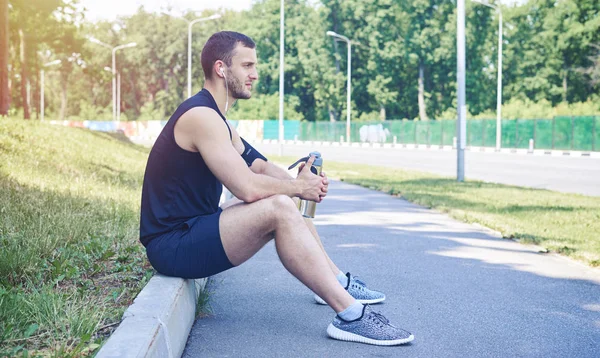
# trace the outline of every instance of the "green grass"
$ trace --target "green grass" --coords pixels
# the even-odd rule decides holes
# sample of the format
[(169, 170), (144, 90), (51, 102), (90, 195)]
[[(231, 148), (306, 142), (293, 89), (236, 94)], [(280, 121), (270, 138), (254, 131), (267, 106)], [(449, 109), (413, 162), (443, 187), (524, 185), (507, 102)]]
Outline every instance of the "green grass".
[(210, 301), (212, 297), (214, 292), (212, 288), (212, 284), (211, 281), (215, 279), (213, 277), (209, 277), (206, 282), (203, 288), (199, 290), (199, 292), (196, 304), (195, 314), (196, 318), (200, 318), (208, 316), (212, 313), (212, 307)]
[(124, 310), (151, 276), (152, 270), (138, 241), (140, 189), (148, 150), (130, 143), (119, 136), (28, 121), (0, 119), (0, 356), (82, 356), (92, 354), (117, 325)]
[[(458, 183), (455, 178), (444, 177), (426, 173), (381, 167), (325, 161), (324, 170), (328, 176), (404, 198), (412, 202), (446, 213), (459, 220), (471, 223), (477, 223), (500, 232), (506, 238), (516, 239), (522, 242), (537, 244), (544, 247), (549, 251), (564, 254), (592, 266), (600, 266), (600, 198), (542, 190), (473, 181)], [(297, 158), (287, 157), (272, 157), (274, 161), (287, 165), (294, 162)]]

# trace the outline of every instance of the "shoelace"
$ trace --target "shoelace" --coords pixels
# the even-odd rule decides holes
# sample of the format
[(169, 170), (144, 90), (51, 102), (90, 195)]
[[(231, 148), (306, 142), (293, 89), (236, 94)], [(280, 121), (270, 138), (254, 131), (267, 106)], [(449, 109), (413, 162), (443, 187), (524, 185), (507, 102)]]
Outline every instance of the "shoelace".
[(372, 318), (375, 322), (375, 318), (376, 318), (382, 323), (385, 325), (387, 325), (389, 324), (389, 320), (381, 314), (377, 312), (373, 311), (371, 311), (371, 316), (374, 318)]
[(361, 286), (366, 287), (366, 284), (357, 277), (359, 276), (354, 276), (350, 274), (350, 281), (353, 282), (354, 282)]

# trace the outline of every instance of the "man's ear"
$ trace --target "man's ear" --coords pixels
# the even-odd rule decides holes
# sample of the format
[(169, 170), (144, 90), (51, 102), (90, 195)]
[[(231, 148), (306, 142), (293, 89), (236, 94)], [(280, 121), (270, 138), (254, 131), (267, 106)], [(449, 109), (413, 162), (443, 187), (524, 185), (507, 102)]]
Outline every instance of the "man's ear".
[(219, 60), (220, 61), (216, 61), (213, 67), (215, 71), (219, 77), (223, 78), (225, 77), (225, 73), (224, 66), (225, 66), (224, 62)]

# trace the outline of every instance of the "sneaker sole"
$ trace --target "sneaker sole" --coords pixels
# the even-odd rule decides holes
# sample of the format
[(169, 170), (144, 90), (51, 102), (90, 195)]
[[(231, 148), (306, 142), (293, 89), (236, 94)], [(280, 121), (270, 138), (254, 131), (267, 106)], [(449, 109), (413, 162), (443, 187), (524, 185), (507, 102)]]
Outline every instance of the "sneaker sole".
[(389, 346), (400, 345), (408, 343), (414, 340), (414, 336), (411, 334), (408, 338), (393, 340), (378, 340), (369, 338), (345, 331), (339, 329), (332, 324), (330, 324), (327, 329), (327, 333), (331, 338), (344, 341), (355, 342), (381, 346)]
[[(385, 299), (385, 295), (384, 297), (376, 299), (367, 300), (363, 299), (364, 300), (358, 299), (357, 301), (361, 303), (362, 304), (373, 304), (383, 302)], [(315, 298), (316, 303), (323, 305), (327, 305), (327, 304), (323, 299), (316, 295), (314, 295), (314, 300)]]

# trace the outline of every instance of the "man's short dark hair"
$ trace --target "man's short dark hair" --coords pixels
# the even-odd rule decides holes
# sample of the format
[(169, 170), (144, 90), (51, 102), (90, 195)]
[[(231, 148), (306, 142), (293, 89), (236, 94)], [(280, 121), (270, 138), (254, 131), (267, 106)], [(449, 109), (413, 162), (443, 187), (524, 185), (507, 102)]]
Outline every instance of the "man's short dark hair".
[(241, 33), (230, 31), (222, 31), (214, 34), (208, 39), (201, 53), (201, 61), (206, 80), (212, 78), (212, 67), (217, 60), (223, 61), (227, 66), (231, 66), (235, 48), (239, 42), (245, 47), (252, 49), (256, 47), (254, 41), (249, 37)]

